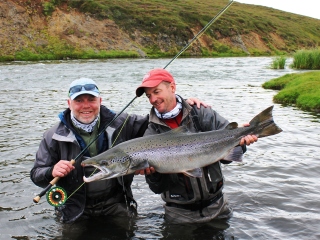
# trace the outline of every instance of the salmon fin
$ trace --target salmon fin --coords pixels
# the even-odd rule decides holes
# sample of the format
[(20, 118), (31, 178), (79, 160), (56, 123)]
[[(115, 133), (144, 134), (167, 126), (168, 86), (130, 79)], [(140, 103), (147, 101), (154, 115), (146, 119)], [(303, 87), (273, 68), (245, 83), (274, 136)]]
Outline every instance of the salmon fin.
[(225, 128), (226, 130), (230, 130), (238, 128), (238, 123), (236, 122), (232, 122), (228, 124)]
[(223, 160), (230, 161), (242, 162), (243, 158), (243, 151), (241, 146), (238, 146), (230, 150), (226, 156), (226, 157), (223, 158)]
[(146, 169), (146, 168), (150, 167), (150, 166), (147, 160), (142, 160), (144, 161), (139, 162), (135, 165), (131, 165), (130, 168), (130, 169), (135, 171), (136, 170)]
[(202, 172), (200, 168), (195, 168), (197, 169), (193, 169), (188, 171), (182, 172), (183, 174), (189, 177), (195, 178), (198, 177), (196, 178), (201, 178), (202, 176)]
[(283, 130), (274, 123), (273, 124), (268, 126), (264, 128), (262, 132), (258, 134), (259, 139), (260, 138), (269, 136), (277, 134), (283, 131)]
[(270, 106), (254, 117), (250, 122), (250, 127), (257, 127), (257, 132), (254, 132), (255, 135), (260, 138), (268, 136), (277, 134), (283, 131), (281, 128), (276, 125), (273, 119), (272, 110), (273, 110), (273, 106)]

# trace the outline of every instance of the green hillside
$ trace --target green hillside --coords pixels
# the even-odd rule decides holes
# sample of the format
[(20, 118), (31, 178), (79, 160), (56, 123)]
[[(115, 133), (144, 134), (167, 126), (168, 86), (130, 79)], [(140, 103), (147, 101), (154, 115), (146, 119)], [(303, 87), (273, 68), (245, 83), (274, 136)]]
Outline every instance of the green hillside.
[[(153, 34), (160, 32), (180, 38), (189, 35), (190, 28), (194, 28), (195, 26), (202, 27), (216, 15), (228, 2), (224, 0), (209, 1), (205, 0), (193, 1), (187, 1), (183, 0), (171, 1), (162, 0), (154, 1), (127, 1), (97, 0), (86, 1), (86, 0), (72, 1), (69, 4), (83, 12), (89, 12), (97, 18), (111, 18), (120, 26), (128, 32), (132, 32), (136, 29)], [(221, 38), (233, 36), (238, 34), (243, 35), (251, 32), (255, 32), (259, 34), (264, 42), (273, 50), (279, 50), (288, 52), (297, 50), (299, 48), (313, 48), (320, 45), (320, 20), (314, 19), (269, 8), (260, 6), (250, 5), (234, 2), (232, 5), (224, 14), (209, 30), (206, 34), (217, 40)], [(275, 48), (270, 37), (270, 33), (274, 33), (280, 36), (285, 42), (285, 46), (280, 49)]]
[[(11, 60), (15, 59), (24, 60), (21, 56), (27, 59), (29, 55), (35, 60), (57, 58), (134, 57), (154, 57), (173, 56), (187, 44), (229, 1), (223, 0), (208, 1), (204, 0), (191, 1), (187, 0), (177, 0), (173, 1), (161, 0), (146, 1), (142, 0), (42, 0), (9, 0), (0, 4), (3, 10), (0, 22), (0, 59)], [(320, 20), (289, 13), (270, 8), (234, 2), (228, 10), (185, 52), (185, 56), (234, 56), (287, 54), (300, 49), (312, 49), (320, 46)], [(9, 9), (15, 6), (18, 17), (10, 15)], [(15, 5), (7, 5), (12, 1)], [(94, 25), (88, 25), (94, 21)]]

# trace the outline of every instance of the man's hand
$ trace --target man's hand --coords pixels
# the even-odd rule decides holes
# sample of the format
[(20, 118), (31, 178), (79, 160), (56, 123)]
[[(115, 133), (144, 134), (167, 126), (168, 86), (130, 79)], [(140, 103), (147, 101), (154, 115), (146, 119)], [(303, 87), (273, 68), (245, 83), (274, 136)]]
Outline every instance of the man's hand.
[(143, 175), (149, 175), (155, 172), (155, 169), (152, 167), (149, 168), (138, 170), (135, 171), (135, 175), (140, 175), (138, 174)]
[(60, 160), (54, 167), (52, 172), (52, 176), (55, 177), (64, 177), (70, 173), (75, 168), (70, 161), (64, 160)]
[(197, 109), (198, 107), (199, 109), (202, 104), (204, 107), (208, 107), (209, 105), (204, 102), (199, 100), (200, 99), (194, 98), (189, 98), (185, 101), (190, 105), (197, 105)]
[(240, 140), (240, 144), (241, 146), (245, 144), (248, 146), (252, 143), (257, 142), (258, 138), (254, 135), (248, 135), (244, 137)]
[[(254, 135), (248, 135), (244, 137), (240, 140), (240, 144), (241, 146), (245, 144), (248, 146), (252, 143), (256, 142), (258, 141), (258, 137)], [(246, 127), (250, 126), (250, 124), (249, 123), (245, 123), (239, 126)]]

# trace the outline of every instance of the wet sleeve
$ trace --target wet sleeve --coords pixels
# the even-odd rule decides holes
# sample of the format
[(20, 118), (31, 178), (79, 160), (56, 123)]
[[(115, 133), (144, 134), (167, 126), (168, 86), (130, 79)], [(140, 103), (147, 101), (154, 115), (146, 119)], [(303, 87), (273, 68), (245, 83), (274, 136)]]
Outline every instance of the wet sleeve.
[[(34, 164), (34, 165), (30, 172), (30, 177), (34, 184), (40, 187), (46, 187), (53, 178), (51, 173), (54, 165), (57, 162), (53, 160), (56, 158), (54, 156), (58, 154), (54, 151), (53, 150), (53, 146), (54, 148), (55, 144), (52, 145), (51, 136), (50, 138), (50, 133), (45, 133), (43, 138), (40, 143), (39, 148), (36, 154), (36, 158)], [(50, 139), (51, 143), (47, 143), (47, 139)]]

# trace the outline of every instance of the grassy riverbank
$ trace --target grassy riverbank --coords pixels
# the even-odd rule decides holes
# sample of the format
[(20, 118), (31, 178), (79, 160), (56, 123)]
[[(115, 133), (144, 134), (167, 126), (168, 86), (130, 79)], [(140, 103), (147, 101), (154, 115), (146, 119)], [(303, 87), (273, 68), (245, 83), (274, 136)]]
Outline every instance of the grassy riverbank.
[(316, 70), (320, 70), (320, 47), (319, 49), (307, 50), (303, 50), (297, 51), (294, 55), (294, 60), (292, 64), (292, 67), (298, 69)]
[[(292, 68), (298, 69), (313, 70), (320, 70), (320, 48), (314, 48), (316, 49), (304, 50), (306, 49), (300, 50), (299, 50), (293, 54), (293, 63), (289, 66)], [(270, 67), (273, 69), (284, 69), (287, 58), (287, 57), (282, 55), (275, 58), (273, 60)]]
[(283, 104), (288, 105), (294, 105), (304, 110), (320, 113), (320, 71), (310, 71), (310, 72), (295, 74), (288, 74), (278, 78), (269, 81), (263, 84), (263, 88), (268, 89), (280, 90), (279, 93), (274, 96), (274, 102)]
[(23, 50), (18, 52), (13, 56), (0, 56), (0, 62), (9, 61), (36, 61), (45, 60), (78, 59), (102, 59), (125, 58), (137, 58), (140, 56), (136, 52), (132, 51), (107, 51), (103, 50), (98, 52), (91, 49), (87, 50), (83, 50), (74, 48), (67, 48), (63, 49), (58, 49), (54, 51), (49, 52), (45, 51), (39, 53), (35, 53), (28, 50)]

